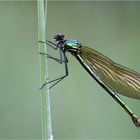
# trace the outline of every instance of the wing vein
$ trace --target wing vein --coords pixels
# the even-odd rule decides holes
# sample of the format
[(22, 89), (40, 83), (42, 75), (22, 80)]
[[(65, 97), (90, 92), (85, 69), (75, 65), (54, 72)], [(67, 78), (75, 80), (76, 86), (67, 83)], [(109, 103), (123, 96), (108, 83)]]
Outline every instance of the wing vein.
[(140, 74), (123, 66), (116, 63), (107, 57), (93, 49), (86, 47), (82, 46), (80, 52), (81, 52), (81, 56), (87, 65), (94, 71), (92, 72), (96, 72), (96, 74), (110, 89), (119, 94), (123, 94), (122, 95), (137, 99), (140, 99)]

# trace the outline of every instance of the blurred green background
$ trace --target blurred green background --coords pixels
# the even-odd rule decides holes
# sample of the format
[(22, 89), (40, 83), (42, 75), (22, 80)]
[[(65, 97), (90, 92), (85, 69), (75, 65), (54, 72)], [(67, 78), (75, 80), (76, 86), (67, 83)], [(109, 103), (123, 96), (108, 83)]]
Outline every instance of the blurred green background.
[[(0, 135), (0, 139), (41, 139), (41, 95), (39, 91), (39, 70), (37, 32), (37, 7), (35, 1), (9, 2), (0, 2), (0, 57)], [(140, 63), (139, 65), (140, 56), (140, 2), (122, 1), (98, 1), (86, 1), (88, 2), (80, 1), (49, 1), (48, 4), (47, 29), (47, 38), (52, 41), (55, 33), (60, 31), (65, 33), (67, 38), (76, 39), (81, 43), (97, 50), (119, 63), (139, 72), (140, 70)], [(76, 60), (76, 59), (68, 53), (69, 65), (69, 76), (51, 90), (52, 121), (53, 133), (55, 139), (140, 139), (140, 130), (136, 128), (129, 117), (122, 109), (88, 74)], [(49, 78), (52, 79), (64, 73), (64, 67), (52, 61), (49, 61)], [(140, 101), (121, 96), (132, 110), (140, 117)], [(54, 55), (58, 57), (58, 53), (48, 48), (49, 54)]]

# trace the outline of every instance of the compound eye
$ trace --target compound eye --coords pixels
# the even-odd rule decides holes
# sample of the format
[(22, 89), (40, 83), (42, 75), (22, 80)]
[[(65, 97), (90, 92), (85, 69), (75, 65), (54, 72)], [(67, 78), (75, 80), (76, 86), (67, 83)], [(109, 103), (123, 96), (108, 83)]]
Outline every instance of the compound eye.
[(57, 41), (65, 39), (64, 38), (64, 33), (60, 32), (56, 33), (56, 35), (54, 37), (54, 39)]

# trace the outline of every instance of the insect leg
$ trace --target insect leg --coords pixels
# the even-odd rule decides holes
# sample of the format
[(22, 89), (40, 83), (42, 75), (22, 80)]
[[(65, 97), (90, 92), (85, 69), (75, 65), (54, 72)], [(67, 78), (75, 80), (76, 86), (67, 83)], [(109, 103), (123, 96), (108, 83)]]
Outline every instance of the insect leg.
[[(53, 85), (52, 84), (50, 88), (51, 88), (60, 82), (61, 80), (63, 80), (64, 78), (67, 77), (69, 73), (69, 71), (68, 71), (68, 61), (67, 61), (67, 58), (65, 54), (65, 52), (63, 52), (63, 56), (64, 56), (65, 75), (59, 78), (55, 79), (55, 81), (57, 81), (57, 82), (56, 82)], [(57, 81), (58, 80), (58, 81)]]
[(60, 55), (60, 59), (54, 57), (46, 53), (39, 52), (39, 54), (46, 55), (47, 57), (48, 58), (54, 60), (59, 63), (61, 64), (65, 61), (61, 59), (63, 59)]
[[(64, 63), (65, 69), (65, 75), (50, 81), (43, 84), (40, 88), (41, 89), (47, 84), (55, 82), (54, 84), (50, 86), (50, 89), (53, 87), (67, 76), (68, 76), (68, 72), (69, 74), (68, 69), (68, 63), (67, 58), (65, 54), (65, 52), (63, 52), (60, 48), (60, 57), (61, 57), (60, 59), (54, 58), (53, 57), (49, 55), (51, 59), (52, 59), (62, 64), (63, 63)], [(62, 58), (64, 57), (64, 60), (61, 60), (61, 58)], [(61, 56), (63, 53), (63, 57)], [(48, 54), (47, 53), (47, 55), (48, 55)]]
[(50, 41), (46, 40), (47, 41), (37, 41), (40, 43), (44, 43), (51, 47), (52, 48), (56, 50), (59, 48), (60, 54), (60, 59), (53, 57), (50, 55), (46, 53), (38, 52), (41, 54), (45, 55), (49, 58), (54, 60), (59, 63), (62, 64), (62, 62), (65, 62), (61, 59), (63, 59), (62, 56), (62, 51), (60, 47), (58, 46), (60, 45), (57, 45), (54, 43)]
[[(50, 41), (46, 41), (48, 40), (44, 41), (38, 41), (41, 43), (45, 43), (49, 46), (56, 50), (57, 49), (59, 48), (60, 54), (60, 59), (53, 57), (50, 55), (45, 53), (39, 52), (41, 54), (45, 55), (49, 58), (56, 61), (57, 62), (61, 64), (64, 63), (65, 67), (65, 75), (50, 81), (43, 84), (40, 88), (41, 89), (47, 84), (54, 82), (56, 82), (54, 84), (49, 87), (51, 88), (61, 81), (62, 80), (67, 76), (68, 76), (68, 63), (67, 65), (68, 61), (68, 60), (66, 56), (64, 51), (54, 43)], [(64, 61), (63, 59), (64, 57)]]
[(58, 49), (58, 46), (54, 43), (50, 41), (46, 40), (47, 41), (37, 41), (40, 43), (44, 43), (48, 45), (49, 46), (54, 49)]

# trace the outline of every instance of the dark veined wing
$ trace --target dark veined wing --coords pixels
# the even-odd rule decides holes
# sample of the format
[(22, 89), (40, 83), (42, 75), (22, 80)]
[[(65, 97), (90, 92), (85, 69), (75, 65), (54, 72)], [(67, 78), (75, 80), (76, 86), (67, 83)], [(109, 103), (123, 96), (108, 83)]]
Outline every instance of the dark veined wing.
[(80, 49), (80, 54), (84, 61), (91, 69), (100, 79), (105, 84), (114, 92), (122, 95), (137, 99), (140, 99), (140, 74), (125, 67), (118, 64), (114, 62), (110, 59), (102, 54), (93, 49), (86, 47), (82, 46)]

